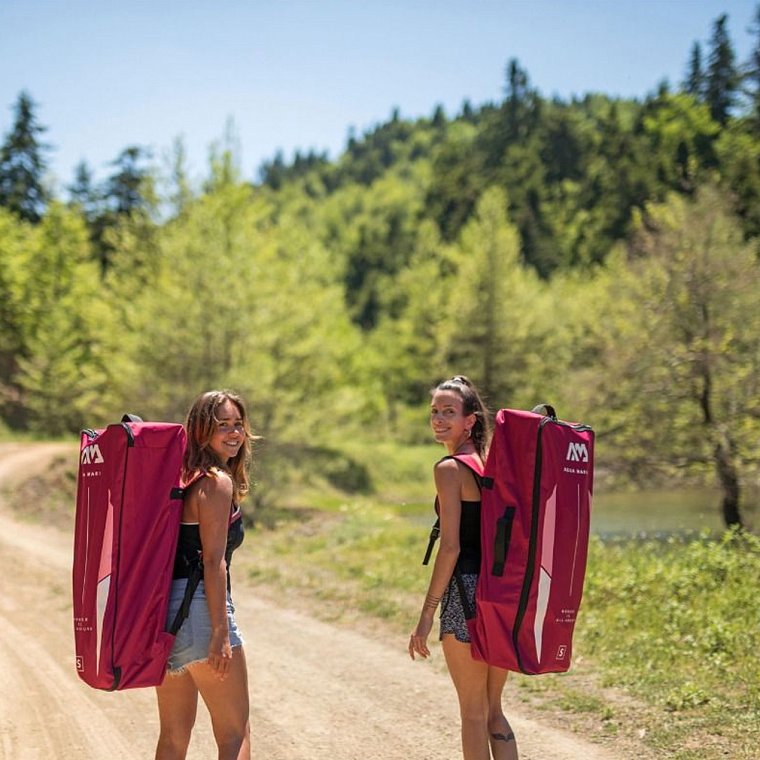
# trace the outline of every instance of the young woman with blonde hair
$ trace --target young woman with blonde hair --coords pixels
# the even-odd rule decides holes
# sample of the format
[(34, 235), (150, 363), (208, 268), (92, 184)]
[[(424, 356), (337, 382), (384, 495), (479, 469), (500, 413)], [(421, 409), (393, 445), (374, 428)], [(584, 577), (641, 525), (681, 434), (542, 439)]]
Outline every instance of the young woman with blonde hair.
[(245, 407), (239, 396), (226, 391), (207, 391), (195, 400), (186, 419), (187, 445), (183, 462), (183, 481), (187, 486), (175, 563), (172, 591), (167, 620), (172, 621), (182, 603), (189, 576), (195, 572), (202, 576), (190, 603), (189, 615), (180, 628), (169, 659), (167, 676), (157, 690), (160, 726), (156, 760), (185, 759), (196, 716), (199, 693), (209, 710), (219, 760), (250, 760), (249, 699), (247, 671), (242, 638), (235, 622), (229, 571), (233, 552), (243, 541), (243, 524), (240, 503), (249, 490), (248, 469), (252, 436)]

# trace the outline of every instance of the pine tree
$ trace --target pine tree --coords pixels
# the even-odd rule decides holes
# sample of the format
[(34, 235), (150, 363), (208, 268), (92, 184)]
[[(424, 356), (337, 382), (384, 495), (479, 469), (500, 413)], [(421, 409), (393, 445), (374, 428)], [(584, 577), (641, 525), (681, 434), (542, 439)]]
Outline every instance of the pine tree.
[(447, 120), (444, 108), (441, 104), (438, 104), (435, 109), (433, 114), (432, 121), (432, 125), (437, 128), (443, 128), (446, 124)]
[(701, 101), (704, 95), (704, 91), (705, 77), (702, 65), (702, 52), (700, 42), (695, 42), (693, 45), (689, 66), (686, 78), (683, 84), (683, 90), (688, 94)]
[(111, 209), (117, 214), (127, 214), (136, 210), (146, 210), (150, 204), (145, 191), (145, 185), (150, 175), (150, 171), (143, 166), (142, 162), (150, 157), (149, 151), (145, 147), (133, 145), (125, 148), (111, 164), (117, 171), (107, 180), (105, 196)]
[(6, 207), (23, 219), (35, 223), (39, 222), (44, 212), (50, 196), (42, 183), (47, 166), (44, 154), (50, 147), (39, 140), (40, 136), (46, 129), (37, 122), (35, 111), (36, 105), (27, 92), (22, 91), (19, 95), (14, 109), (15, 119), (13, 127), (0, 148), (0, 205)]
[(282, 187), (287, 175), (287, 168), (284, 156), (282, 150), (278, 150), (271, 161), (264, 161), (259, 168), (259, 175), (262, 183), (269, 186), (274, 190), (278, 190)]
[(540, 284), (534, 271), (521, 265), (520, 232), (507, 216), (508, 198), (500, 187), (490, 187), (481, 196), (474, 214), (463, 229), (458, 242), (456, 284), (451, 290), (451, 299), (440, 326), (443, 335), (450, 373), (457, 367), (466, 367), (484, 394), (496, 408), (510, 402), (518, 407), (534, 395), (525, 371), (534, 354), (540, 354), (539, 339), (535, 329), (536, 316), (544, 313), (540, 298)]
[(712, 118), (720, 124), (725, 124), (728, 120), (731, 110), (735, 103), (740, 80), (739, 74), (735, 64), (735, 53), (726, 28), (728, 18), (727, 14), (722, 14), (716, 21), (714, 25), (705, 83), (705, 98), (710, 109)]
[(525, 132), (526, 122), (532, 94), (529, 83), (529, 79), (527, 71), (521, 68), (517, 59), (511, 59), (507, 65), (507, 81), (505, 89), (506, 95), (504, 106), (506, 121), (505, 125), (508, 139), (512, 141)]
[(119, 230), (125, 225), (132, 224), (136, 225), (129, 234), (139, 235), (149, 228), (150, 213), (157, 207), (151, 170), (142, 163), (150, 157), (150, 152), (145, 147), (133, 145), (125, 148), (111, 164), (116, 170), (99, 189), (96, 196), (97, 201), (93, 218), (88, 219), (95, 257), (99, 260), (102, 274), (105, 275), (111, 266), (118, 247)]
[(183, 137), (177, 137), (174, 141), (169, 155), (170, 167), (170, 174), (168, 198), (173, 214), (178, 215), (186, 208), (193, 198), (193, 193), (188, 175), (187, 162), (187, 150)]
[(748, 93), (751, 105), (751, 113), (755, 126), (756, 133), (760, 133), (760, 3), (756, 8), (753, 23), (749, 30), (755, 37), (756, 41), (748, 62), (746, 75), (745, 79), (748, 84)]
[(93, 183), (93, 173), (86, 161), (80, 161), (75, 168), (73, 183), (67, 187), (71, 205), (79, 208), (87, 221), (90, 225), (98, 215), (100, 196)]

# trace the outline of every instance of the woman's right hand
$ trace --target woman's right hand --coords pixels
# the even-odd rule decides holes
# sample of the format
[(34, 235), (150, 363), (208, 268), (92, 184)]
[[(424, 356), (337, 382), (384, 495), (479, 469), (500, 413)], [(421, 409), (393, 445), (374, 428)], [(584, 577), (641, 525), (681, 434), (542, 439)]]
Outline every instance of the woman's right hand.
[(223, 633), (213, 634), (210, 641), (207, 660), (218, 679), (224, 680), (229, 673), (232, 657), (232, 650), (229, 639), (228, 633), (224, 632)]
[(431, 655), (427, 644), (427, 640), (433, 625), (433, 615), (424, 613), (420, 617), (419, 621), (415, 629), (411, 634), (408, 649), (411, 659), (415, 660), (415, 653), (424, 659)]

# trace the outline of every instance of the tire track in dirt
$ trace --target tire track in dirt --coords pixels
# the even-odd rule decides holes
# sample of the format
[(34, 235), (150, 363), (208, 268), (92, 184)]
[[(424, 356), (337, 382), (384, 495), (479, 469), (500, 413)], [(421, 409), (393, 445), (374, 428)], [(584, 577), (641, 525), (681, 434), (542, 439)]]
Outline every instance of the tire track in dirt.
[[(7, 758), (39, 758), (43, 760), (58, 757), (60, 748), (64, 746), (71, 757), (89, 757), (93, 751), (110, 758), (133, 758), (130, 739), (123, 736), (116, 728), (66, 676), (60, 663), (26, 633), (12, 625), (8, 617), (4, 617), (2, 623), (2, 640), (0, 644), (0, 669), (3, 679), (3, 695), (0, 699), (0, 714), (14, 717), (13, 723), (3, 719), (3, 745)], [(11, 729), (9, 736), (5, 733), (7, 728)], [(34, 662), (32, 669), (27, 665)]]
[[(453, 685), (434, 663), (409, 661), (402, 642), (384, 642), (315, 619), (307, 614), (261, 597), (256, 589), (240, 581), (233, 587), (238, 617), (245, 638), (251, 688), (252, 756), (258, 760), (422, 760), (450, 760), (459, 754), (458, 718)], [(152, 757), (159, 725), (152, 688), (110, 694), (89, 689), (74, 672), (70, 582), (71, 536), (65, 532), (15, 519), (0, 510), (0, 573), (5, 591), (0, 597), (0, 629), (10, 633), (0, 638), (0, 757), (18, 760)], [(520, 715), (518, 707), (506, 709), (520, 744), (522, 760), (624, 760), (622, 755)], [(44, 466), (45, 457), (60, 454), (42, 444), (13, 446), (0, 445), (0, 484), (6, 485), (23, 471)], [(207, 759), (216, 755), (206, 712), (201, 706), (188, 760)], [(255, 534), (250, 534), (240, 552), (255, 552)]]

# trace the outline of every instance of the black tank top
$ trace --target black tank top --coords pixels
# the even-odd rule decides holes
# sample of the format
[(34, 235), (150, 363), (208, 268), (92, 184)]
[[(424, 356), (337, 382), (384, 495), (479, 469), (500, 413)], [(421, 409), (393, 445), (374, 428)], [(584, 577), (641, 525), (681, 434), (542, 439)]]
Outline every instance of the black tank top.
[[(195, 567), (202, 566), (202, 548), (199, 525), (198, 523), (181, 523), (175, 557), (173, 576), (174, 579), (188, 578)], [(229, 570), (233, 552), (242, 544), (244, 536), (244, 529), (241, 509), (234, 503), (231, 508), (225, 552), (225, 558), (228, 570), (227, 577), (227, 589), (231, 588)]]
[[(481, 512), (481, 501), (466, 501), (462, 500), (461, 505), (460, 527), (459, 531), (460, 553), (456, 564), (460, 572), (466, 574), (476, 574), (480, 573), (481, 551), (480, 526)], [(435, 505), (436, 514), (440, 513), (438, 500), (436, 496)], [(476, 481), (480, 487), (480, 478), (473, 472)]]
[(460, 552), (458, 560), (458, 565), (461, 573), (476, 574), (480, 572), (481, 550), (480, 529), (481, 501), (461, 501), (460, 533)]

